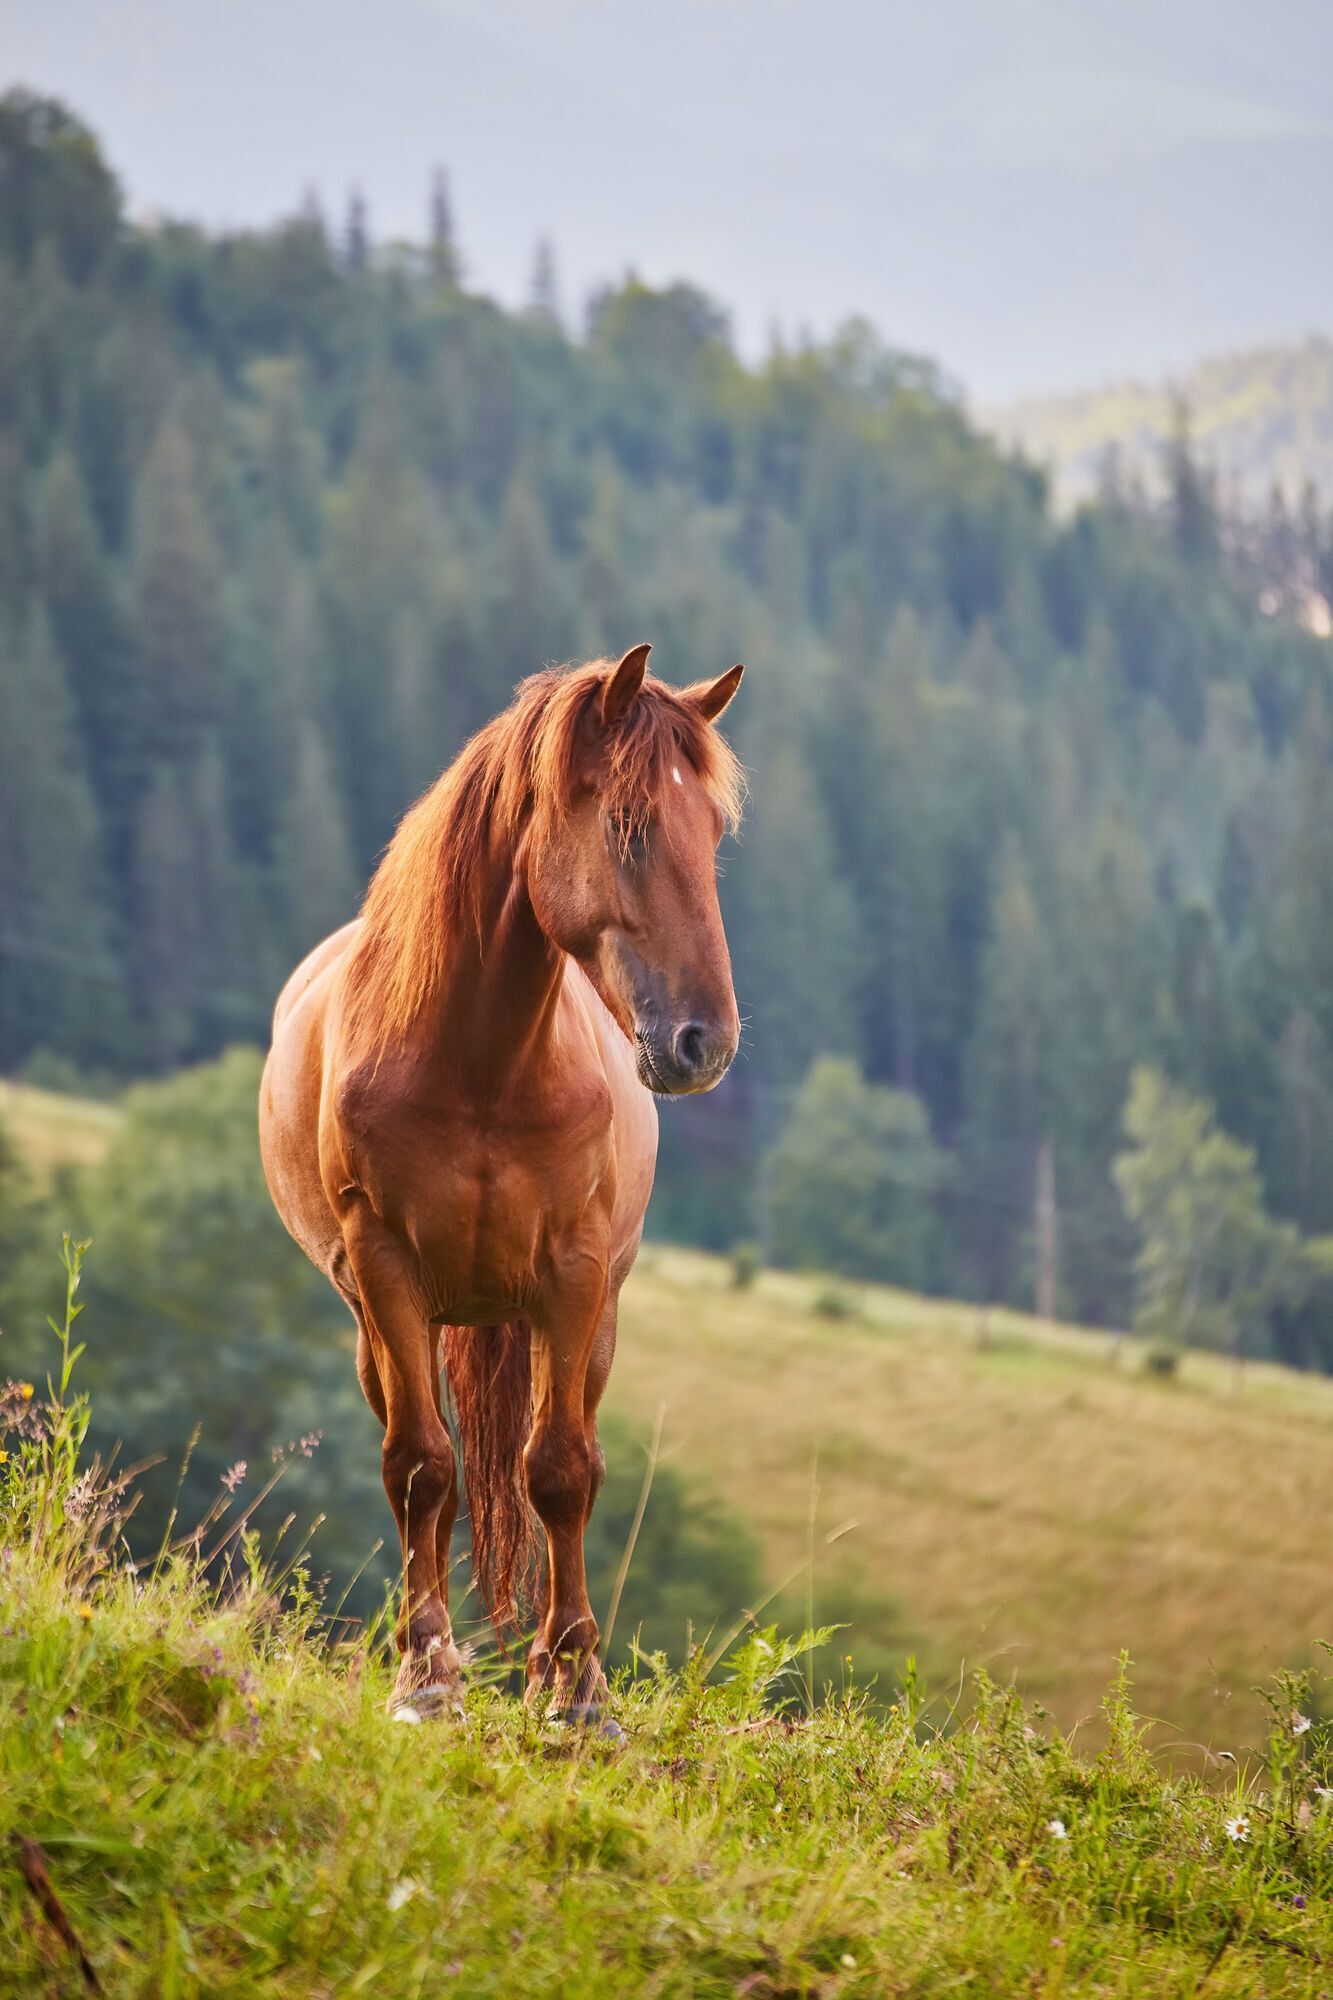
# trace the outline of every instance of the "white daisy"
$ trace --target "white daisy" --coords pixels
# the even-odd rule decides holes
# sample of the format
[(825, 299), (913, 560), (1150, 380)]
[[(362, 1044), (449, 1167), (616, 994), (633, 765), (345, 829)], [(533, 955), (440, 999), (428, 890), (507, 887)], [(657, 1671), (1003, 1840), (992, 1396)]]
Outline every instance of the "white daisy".
[(1046, 1830), (1054, 1839), (1063, 1840), (1068, 1838), (1066, 1824), (1059, 1818), (1054, 1818), (1046, 1823)]
[(1228, 1837), (1235, 1843), (1243, 1843), (1249, 1841), (1250, 1823), (1248, 1817), (1238, 1816), (1225, 1820), (1225, 1831)]

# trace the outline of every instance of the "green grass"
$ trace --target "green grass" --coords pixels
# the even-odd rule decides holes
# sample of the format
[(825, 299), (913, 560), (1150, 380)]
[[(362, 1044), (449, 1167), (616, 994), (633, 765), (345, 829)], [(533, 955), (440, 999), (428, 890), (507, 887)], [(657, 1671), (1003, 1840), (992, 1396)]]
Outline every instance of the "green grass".
[[(1123, 1675), (1106, 1696), (1104, 1749), (1087, 1755), (982, 1675), (965, 1716), (925, 1702), (912, 1675), (892, 1709), (869, 1713), (850, 1679), (801, 1713), (802, 1652), (751, 1626), (676, 1673), (648, 1661), (616, 1691), (624, 1747), (572, 1736), (513, 1701), (483, 1667), (460, 1722), (407, 1728), (384, 1717), (391, 1667), (372, 1635), (330, 1646), (298, 1571), (281, 1602), (247, 1534), (233, 1534), (231, 1570), (198, 1555), (229, 1532), (223, 1509), (203, 1533), (136, 1571), (125, 1564), (116, 1493), (80, 1459), (87, 1410), (67, 1396), (43, 1416), (12, 1392), (0, 1494), (0, 1993), (58, 1996), (84, 1991), (73, 1938), (111, 1996), (576, 1995), (1193, 1994), (1318, 1994), (1332, 1943), (1333, 1817), (1322, 1793), (1333, 1752), (1320, 1698), (1299, 1681), (1278, 1685), (1266, 1758), (1208, 1782), (1166, 1776), (1146, 1750)], [(19, 1863), (48, 1890), (40, 1904)], [(1294, 1733), (1294, 1709), (1316, 1718)]]
[[(1048, 1705), (1064, 1729), (1101, 1741), (1100, 1694), (1122, 1647), (1134, 1657), (1139, 1700), (1158, 1723), (1153, 1742), (1202, 1770), (1211, 1752), (1246, 1756), (1262, 1738), (1264, 1715), (1253, 1688), (1288, 1663), (1310, 1664), (1329, 1630), (1327, 1494), (1333, 1489), (1333, 1380), (1250, 1363), (1239, 1380), (1225, 1359), (1191, 1350), (1169, 1384), (1146, 1375), (1139, 1341), (867, 1285), (839, 1287), (855, 1316), (831, 1321), (819, 1310), (823, 1279), (766, 1272), (738, 1292), (723, 1261), (652, 1246), (626, 1289), (608, 1406), (646, 1435), (663, 1408), (663, 1451), (678, 1470), (715, 1493), (757, 1537), (769, 1578), (789, 1576), (808, 1556), (815, 1501), (814, 1619), (850, 1622), (846, 1638), (863, 1672), (889, 1678), (907, 1651), (917, 1652), (933, 1684), (957, 1683), (961, 1663), (980, 1665)], [(802, 1572), (782, 1606), (790, 1618), (810, 1619), (809, 1573)]]
[(10, 1135), (27, 1165), (44, 1185), (59, 1167), (96, 1165), (104, 1158), (123, 1119), (119, 1106), (0, 1077), (0, 1125)]
[[(726, 1261), (649, 1244), (626, 1290), (607, 1410), (645, 1443), (663, 1409), (663, 1457), (695, 1493), (713, 1493), (758, 1545), (769, 1580), (799, 1573), (778, 1607), (787, 1622), (843, 1622), (860, 1672), (890, 1688), (905, 1653), (916, 1652), (932, 1685), (946, 1686), (977, 1664), (1049, 1706), (1062, 1728), (1095, 1745), (1103, 1736), (1099, 1699), (1121, 1647), (1134, 1657), (1139, 1702), (1158, 1722), (1154, 1743), (1200, 1770), (1223, 1751), (1245, 1758), (1262, 1739), (1263, 1710), (1252, 1690), (1286, 1664), (1310, 1664), (1330, 1629), (1327, 1495), (1333, 1490), (1333, 1379), (1249, 1364), (1240, 1383), (1225, 1360), (1191, 1350), (1174, 1382), (1151, 1380), (1135, 1340), (858, 1283), (762, 1271), (738, 1289)], [(41, 1094), (55, 1121), (31, 1129), (48, 1161), (81, 1129), (77, 1101)], [(343, 1540), (360, 1557), (391, 1524), (377, 1500)], [(372, 1486), (377, 1439), (372, 1418), (356, 1408), (354, 1438)], [(638, 1481), (638, 1455), (613, 1441), (613, 1473)], [(831, 1319), (818, 1306), (831, 1288), (851, 1316)], [(87, 1105), (86, 1132), (117, 1111)], [(805, 1569), (813, 1498), (815, 1566)]]

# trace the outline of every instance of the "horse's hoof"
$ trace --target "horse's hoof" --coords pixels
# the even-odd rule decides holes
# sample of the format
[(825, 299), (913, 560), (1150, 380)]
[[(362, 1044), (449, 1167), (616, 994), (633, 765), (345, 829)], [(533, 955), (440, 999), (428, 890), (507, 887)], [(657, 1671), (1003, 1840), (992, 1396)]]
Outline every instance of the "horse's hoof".
[(557, 1712), (554, 1719), (564, 1726), (582, 1729), (609, 1743), (618, 1743), (626, 1740), (625, 1732), (613, 1718), (605, 1714), (600, 1703), (579, 1703)]
[(433, 1683), (401, 1696), (391, 1697), (388, 1706), (389, 1718), (394, 1721), (414, 1725), (429, 1721), (445, 1719), (461, 1719), (465, 1714), (464, 1702), (457, 1687), (449, 1684)]

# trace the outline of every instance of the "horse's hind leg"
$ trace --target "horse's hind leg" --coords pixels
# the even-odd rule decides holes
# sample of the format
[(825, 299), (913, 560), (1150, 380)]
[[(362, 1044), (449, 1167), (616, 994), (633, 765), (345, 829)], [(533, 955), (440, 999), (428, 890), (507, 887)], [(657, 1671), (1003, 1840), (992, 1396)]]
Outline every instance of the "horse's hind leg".
[(387, 1427), (387, 1407), (384, 1389), (368, 1330), (363, 1316), (358, 1309), (357, 1369), (359, 1381), (366, 1399), (383, 1427)]
[[(437, 1521), (436, 1538), (437, 1573), (442, 1597), (447, 1609), (450, 1600), (451, 1544), (454, 1515), (450, 1510), (442, 1509)], [(441, 1364), (442, 1326), (432, 1325), (430, 1329), (431, 1353), (431, 1373), (436, 1409), (442, 1423), (447, 1428), (443, 1399)]]
[(436, 1707), (443, 1699), (456, 1704), (461, 1662), (453, 1640), (447, 1604), (447, 1572), (440, 1574), (438, 1552), (447, 1547), (457, 1506), (457, 1483), (453, 1450), (440, 1410), (436, 1340), (417, 1301), (403, 1252), (366, 1205), (360, 1205), (346, 1220), (347, 1245), (360, 1301), (365, 1354), (357, 1353), (363, 1388), (378, 1414), (377, 1387), (382, 1398), (385, 1433), (382, 1455), (384, 1484), (401, 1537), (406, 1585), (396, 1638), (402, 1659), (390, 1708), (427, 1698)]
[(364, 1395), (383, 1428), (387, 1423), (387, 1409), (383, 1387), (361, 1301), (349, 1285), (335, 1274), (333, 1282), (351, 1311), (357, 1326), (357, 1339), (356, 1362), (358, 1377)]

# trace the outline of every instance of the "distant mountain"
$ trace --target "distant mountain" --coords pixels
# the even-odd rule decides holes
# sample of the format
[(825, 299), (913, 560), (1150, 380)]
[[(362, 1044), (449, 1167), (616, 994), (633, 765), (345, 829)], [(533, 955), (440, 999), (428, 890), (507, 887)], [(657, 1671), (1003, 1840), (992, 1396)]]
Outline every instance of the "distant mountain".
[(1327, 497), (1333, 494), (1333, 339), (1318, 334), (1299, 343), (1265, 346), (1205, 360), (1181, 378), (1152, 385), (1128, 381), (1089, 391), (1026, 398), (1009, 406), (979, 411), (981, 425), (1053, 471), (1060, 494), (1067, 499), (1082, 499), (1095, 487), (1109, 448), (1117, 447), (1126, 473), (1139, 472), (1150, 487), (1160, 478), (1161, 456), (1183, 398), (1198, 457), (1217, 472), (1222, 490), (1253, 504), (1266, 500), (1276, 482), (1293, 503), (1310, 481)]

